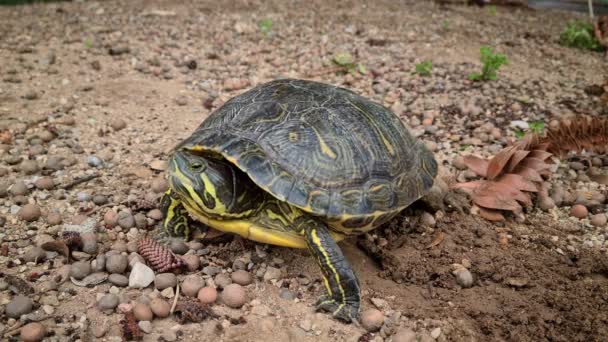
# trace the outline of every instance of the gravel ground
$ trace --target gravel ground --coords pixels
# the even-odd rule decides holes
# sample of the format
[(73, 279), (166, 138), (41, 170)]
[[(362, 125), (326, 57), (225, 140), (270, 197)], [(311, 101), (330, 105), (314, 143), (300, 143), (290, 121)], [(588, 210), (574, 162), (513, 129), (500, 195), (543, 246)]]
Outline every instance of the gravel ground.
[[(606, 210), (606, 184), (589, 174), (607, 174), (608, 159), (603, 155), (568, 156), (555, 164), (550, 194), (554, 205), (530, 208), (525, 217), (494, 225), (468, 212), (435, 211), (417, 204), (367, 237), (345, 241), (342, 245), (363, 285), (362, 325), (344, 325), (312, 309), (323, 288), (317, 266), (307, 252), (262, 245), (225, 236), (210, 242), (171, 243), (170, 250), (184, 258), (189, 271), (178, 274), (155, 272), (141, 262), (137, 241), (159, 225), (158, 199), (167, 186), (163, 177), (168, 151), (225, 101), (251, 87), (279, 77), (305, 78), (348, 87), (391, 108), (435, 154), (447, 184), (476, 178), (463, 164), (463, 155), (491, 156), (516, 137), (515, 129), (540, 120), (548, 126), (575, 115), (605, 115), (607, 106), (588, 87), (604, 83), (607, 67), (603, 54), (565, 48), (556, 42), (565, 23), (579, 15), (561, 12), (538, 12), (517, 8), (441, 7), (429, 1), (380, 1), (363, 6), (357, 2), (266, 2), (246, 1), (141, 1), (65, 2), (0, 8), (0, 162), (0, 334), (9, 340), (50, 341), (121, 341), (120, 321), (131, 316), (146, 341), (195, 341), (205, 338), (232, 341), (280, 340), (285, 341), (521, 341), (532, 340), (581, 341), (608, 340), (608, 280)], [(470, 82), (467, 75), (480, 71), (479, 46), (486, 45), (506, 55), (510, 63), (500, 68), (496, 82)], [(176, 296), (210, 304), (216, 315), (191, 324), (186, 306), (176, 307), (178, 315), (168, 313)], [(342, 74), (330, 61), (336, 54), (347, 53), (363, 68)], [(416, 63), (433, 60), (432, 76), (423, 77), (414, 73)], [(261, 19), (271, 19), (272, 27), (265, 34), (257, 24)], [(67, 259), (66, 246), (57, 241), (66, 241), (74, 251)]]

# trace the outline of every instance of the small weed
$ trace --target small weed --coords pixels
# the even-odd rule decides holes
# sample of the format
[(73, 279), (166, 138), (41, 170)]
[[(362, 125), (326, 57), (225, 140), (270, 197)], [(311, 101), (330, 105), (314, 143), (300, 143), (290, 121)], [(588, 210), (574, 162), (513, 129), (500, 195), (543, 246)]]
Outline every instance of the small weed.
[(488, 11), (490, 15), (495, 16), (497, 15), (497, 7), (494, 5), (490, 5), (492, 6), (488, 6)]
[(86, 40), (84, 43), (84, 47), (87, 49), (91, 49), (93, 46), (93, 42), (90, 40)]
[(273, 26), (273, 22), (272, 19), (268, 18), (267, 18), (260, 20), (258, 23), (258, 27), (261, 32), (266, 36), (268, 36)]
[(442, 28), (446, 30), (450, 29), (449, 28), (449, 22), (447, 20), (443, 20), (442, 23)]
[(503, 65), (508, 63), (507, 58), (503, 54), (497, 53), (493, 53), (489, 47), (482, 46), (480, 49), (481, 57), (481, 62), (483, 63), (482, 72), (480, 73), (473, 73), (469, 75), (469, 79), (473, 81), (481, 81), (496, 80), (497, 76), (497, 72), (499, 68)]
[(525, 131), (520, 129), (516, 129), (514, 132), (515, 136), (519, 139), (522, 139), (525, 135)]
[(529, 122), (529, 127), (532, 132), (538, 135), (542, 135), (545, 125), (543, 121), (536, 121), (532, 122)]
[(422, 62), (415, 65), (415, 72), (421, 76), (430, 76), (432, 71), (432, 61), (428, 60)]
[(332, 62), (341, 69), (341, 71), (345, 73), (349, 73), (353, 74), (358, 71), (361, 74), (367, 74), (367, 69), (363, 64), (359, 63), (355, 63), (355, 62), (351, 54), (346, 52), (341, 52), (343, 53), (338, 53), (333, 57)]
[(580, 21), (572, 21), (567, 24), (565, 29), (560, 35), (560, 44), (569, 47), (597, 51), (601, 51), (602, 47), (595, 37), (593, 26), (591, 23)]

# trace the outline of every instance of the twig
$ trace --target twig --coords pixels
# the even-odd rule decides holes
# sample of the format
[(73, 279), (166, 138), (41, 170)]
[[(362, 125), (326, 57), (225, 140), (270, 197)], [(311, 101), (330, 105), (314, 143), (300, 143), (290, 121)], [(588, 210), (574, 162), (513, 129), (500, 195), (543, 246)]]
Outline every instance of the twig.
[(594, 17), (593, 6), (592, 0), (588, 0), (589, 15), (592, 20), (593, 20)]
[(180, 291), (179, 283), (178, 285), (177, 283), (176, 290), (176, 294), (174, 300), (174, 301), (170, 310), (170, 312), (172, 315), (176, 307)]
[(65, 190), (68, 190), (79, 184), (87, 182), (96, 178), (100, 177), (100, 174), (91, 174), (93, 175), (88, 175), (84, 177), (73, 180), (72, 182), (62, 186), (61, 188)]

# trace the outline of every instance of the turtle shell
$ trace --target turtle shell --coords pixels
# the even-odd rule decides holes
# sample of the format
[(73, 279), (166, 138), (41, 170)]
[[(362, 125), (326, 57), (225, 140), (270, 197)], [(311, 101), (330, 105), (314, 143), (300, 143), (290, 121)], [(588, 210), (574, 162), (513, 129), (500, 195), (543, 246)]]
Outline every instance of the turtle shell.
[(258, 186), (279, 199), (320, 217), (349, 223), (345, 227), (361, 227), (401, 210), (422, 196), (432, 185), (437, 172), (437, 164), (432, 154), (423, 143), (412, 136), (397, 116), (383, 106), (345, 89), (313, 81), (282, 79), (262, 84), (231, 99), (211, 114), (178, 148), (213, 151), (220, 154), (247, 174)]

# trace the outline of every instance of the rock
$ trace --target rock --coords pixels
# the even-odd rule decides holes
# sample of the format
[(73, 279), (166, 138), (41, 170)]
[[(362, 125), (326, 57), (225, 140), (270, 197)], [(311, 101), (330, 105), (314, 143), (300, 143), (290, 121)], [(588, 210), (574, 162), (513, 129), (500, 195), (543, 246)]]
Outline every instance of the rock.
[(155, 277), (153, 270), (148, 267), (140, 262), (137, 262), (133, 267), (130, 274), (129, 279), (129, 287), (134, 288), (144, 288), (150, 285), (154, 281)]
[(221, 270), (219, 267), (215, 266), (205, 266), (202, 270), (203, 273), (210, 276), (214, 276), (220, 272)]
[(45, 177), (47, 176), (37, 179), (34, 183), (35, 187), (42, 190), (52, 190), (54, 187), (54, 182), (52, 178), (50, 177)]
[(129, 279), (125, 276), (121, 274), (114, 273), (109, 275), (108, 280), (111, 283), (116, 286), (122, 287), (126, 287), (129, 283)]
[(456, 279), (458, 284), (464, 288), (468, 288), (472, 286), (473, 284), (473, 277), (470, 271), (465, 268), (461, 268), (457, 270), (456, 275)]
[(95, 271), (97, 272), (101, 272), (105, 270), (106, 257), (105, 254), (98, 254), (95, 261)]
[(120, 227), (124, 229), (129, 229), (135, 226), (135, 220), (132, 214), (128, 212), (122, 211), (118, 214), (118, 218), (117, 222)]
[(137, 213), (134, 215), (135, 225), (136, 227), (140, 229), (146, 229), (148, 224), (148, 221), (145, 215), (141, 213)]
[(147, 305), (143, 303), (137, 303), (133, 308), (133, 312), (136, 319), (140, 321), (151, 321), (153, 317), (153, 313), (150, 307)]
[(98, 309), (102, 311), (108, 311), (113, 310), (117, 307), (119, 303), (119, 299), (117, 295), (110, 293), (106, 294), (100, 298), (97, 304)]
[(80, 261), (73, 263), (70, 272), (70, 276), (78, 280), (81, 280), (91, 273), (91, 266), (90, 262), (86, 261)]
[(228, 285), (232, 283), (231, 277), (224, 273), (220, 273), (215, 277), (214, 281), (216, 285), (219, 289), (223, 289), (224, 288)]
[(89, 232), (81, 234), (81, 238), (83, 243), (82, 251), (89, 254), (94, 255), (97, 251), (97, 234), (92, 232)]
[(37, 246), (32, 246), (27, 249), (23, 256), (23, 259), (27, 262), (31, 262), (38, 263), (44, 260), (46, 256), (46, 252), (41, 248)]
[(152, 331), (152, 325), (150, 321), (142, 320), (141, 319), (138, 323), (138, 325), (143, 332), (147, 334), (151, 333)]
[(296, 296), (295, 295), (293, 292), (286, 288), (281, 288), (279, 291), (279, 297), (285, 300), (291, 301), (295, 299)]
[(40, 323), (36, 322), (32, 322), (22, 327), (20, 333), (21, 340), (25, 342), (34, 342), (41, 341), (46, 335), (46, 329), (44, 325)]
[(181, 288), (184, 295), (192, 297), (196, 297), (200, 289), (205, 286), (205, 280), (201, 277), (197, 275), (190, 275), (185, 278), (182, 284)]
[(9, 192), (14, 196), (23, 195), (27, 195), (29, 192), (29, 190), (23, 181), (16, 181), (10, 188)]
[(371, 308), (366, 310), (361, 313), (361, 324), (367, 331), (374, 332), (379, 330), (384, 322), (384, 316), (382, 312), (376, 309)]
[(8, 303), (4, 309), (4, 313), (7, 317), (12, 318), (19, 319), (23, 315), (28, 314), (32, 311), (33, 307), (33, 303), (31, 299), (25, 296), (17, 295)]
[(150, 304), (150, 308), (154, 315), (160, 318), (164, 318), (169, 316), (170, 312), (170, 307), (171, 307), (169, 303), (163, 299), (159, 298), (156, 298), (151, 300)]
[(25, 99), (30, 100), (35, 100), (39, 98), (39, 96), (38, 94), (35, 90), (31, 89), (30, 89), (26, 91), (26, 92), (23, 96)]
[(233, 282), (243, 286), (247, 286), (253, 282), (253, 279), (250, 273), (246, 271), (242, 270), (237, 270), (231, 274), (231, 278)]
[(180, 239), (172, 239), (169, 245), (169, 248), (172, 252), (176, 254), (181, 255), (185, 254), (189, 249), (188, 245), (182, 240)]
[(114, 120), (110, 123), (111, 128), (115, 131), (119, 131), (125, 128), (126, 128), (127, 125), (125, 121), (124, 120), (119, 118)]
[(393, 335), (392, 340), (394, 342), (417, 342), (417, 338), (416, 334), (412, 329), (408, 328), (401, 328)]
[(110, 209), (104, 213), (104, 222), (107, 227), (111, 228), (115, 227), (118, 223), (118, 216), (116, 212), (114, 210)]
[(263, 279), (266, 281), (271, 280), (275, 280), (280, 278), (281, 276), (281, 270), (277, 268), (269, 266), (266, 270), (264, 274)]
[(158, 221), (162, 220), (163, 216), (161, 211), (158, 209), (153, 209), (148, 212), (147, 217), (152, 219), (156, 221)]
[(308, 332), (312, 330), (312, 323), (311, 321), (307, 319), (302, 319), (304, 320), (300, 320), (299, 325), (300, 328), (305, 331)]
[(438, 339), (441, 334), (441, 328), (438, 327), (434, 329), (430, 332), (430, 334), (433, 339)]
[(106, 265), (106, 270), (110, 273), (116, 273), (121, 274), (126, 271), (128, 264), (128, 260), (126, 256), (121, 254), (115, 254), (108, 257), (107, 256)]
[(588, 212), (587, 208), (583, 205), (579, 204), (576, 204), (571, 207), (570, 214), (572, 216), (581, 219), (587, 217), (588, 213)]
[(594, 226), (598, 227), (602, 227), (606, 226), (608, 220), (606, 214), (602, 213), (598, 214), (596, 214), (591, 216), (590, 221), (590, 223)]
[(168, 183), (166, 179), (162, 178), (155, 178), (152, 182), (151, 184), (151, 188), (153, 192), (158, 193), (163, 193), (167, 191), (168, 187)]
[(421, 223), (427, 226), (431, 227), (435, 226), (436, 222), (435, 217), (426, 211), (422, 213), (421, 218)]
[(62, 219), (60, 214), (55, 212), (50, 212), (49, 214), (48, 212), (46, 219), (47, 223), (51, 226), (58, 225), (62, 223)]
[(94, 167), (99, 167), (103, 165), (103, 161), (98, 157), (94, 155), (89, 155), (91, 156), (87, 156), (87, 160), (86, 161), (89, 166)]
[(20, 219), (25, 220), (23, 221), (31, 222), (35, 221), (39, 219), (41, 215), (41, 211), (40, 207), (36, 204), (26, 204), (18, 211), (18, 215)]
[(556, 206), (555, 202), (552, 197), (544, 195), (539, 195), (539, 207), (544, 211), (548, 211), (552, 209)]
[(34, 160), (24, 160), (20, 165), (20, 170), (26, 174), (27, 175), (35, 174), (35, 173), (39, 171), (39, 167), (37, 162)]
[(95, 205), (103, 205), (109, 202), (107, 196), (98, 194), (93, 196), (92, 200)]
[(188, 254), (181, 257), (186, 262), (187, 268), (189, 272), (194, 272), (198, 270), (200, 266), (200, 260), (199, 256), (192, 254)]
[(157, 275), (156, 276), (154, 282), (155, 284), (155, 288), (160, 291), (170, 287), (175, 287), (177, 284), (177, 279), (174, 273), (162, 273)]
[(197, 297), (200, 302), (204, 304), (209, 304), (214, 303), (217, 299), (218, 294), (217, 293), (216, 289), (215, 289), (211, 287), (204, 287), (199, 290)]
[(166, 330), (168, 331), (163, 332), (160, 339), (159, 340), (170, 342), (172, 342), (177, 340), (177, 335), (175, 331), (171, 330)]
[(239, 308), (245, 304), (247, 300), (246, 290), (241, 285), (235, 284), (230, 284), (222, 291), (221, 296), (222, 302), (228, 306), (232, 308)]

